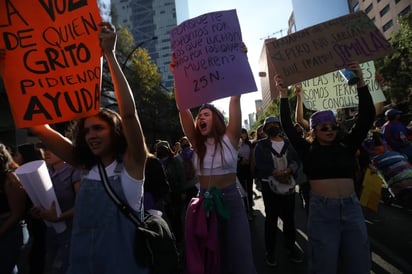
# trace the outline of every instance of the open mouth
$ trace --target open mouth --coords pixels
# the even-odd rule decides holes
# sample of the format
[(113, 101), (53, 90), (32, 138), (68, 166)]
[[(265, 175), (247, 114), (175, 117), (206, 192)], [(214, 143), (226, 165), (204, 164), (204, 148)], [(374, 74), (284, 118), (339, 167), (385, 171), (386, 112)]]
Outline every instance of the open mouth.
[(199, 126), (201, 129), (205, 129), (207, 125), (206, 123), (202, 122), (201, 123), (200, 121)]

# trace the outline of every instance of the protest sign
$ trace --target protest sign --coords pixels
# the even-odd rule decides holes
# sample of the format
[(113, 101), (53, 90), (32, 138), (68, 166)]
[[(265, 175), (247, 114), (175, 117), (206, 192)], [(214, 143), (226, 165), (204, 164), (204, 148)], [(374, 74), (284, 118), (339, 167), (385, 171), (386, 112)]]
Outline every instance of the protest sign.
[(269, 59), (273, 64), (277, 72), (284, 80), (285, 85), (289, 85), (309, 79), (327, 73), (343, 68), (346, 64), (352, 61), (364, 62), (382, 57), (390, 54), (393, 50), (390, 44), (386, 39), (381, 32), (367, 16), (362, 12), (357, 12), (334, 19), (302, 30), (291, 34), (280, 39), (273, 38), (265, 40), (265, 44), (268, 52)]
[[(44, 160), (37, 160), (26, 163), (20, 166), (16, 169), (16, 173), (18, 176), (23, 187), (33, 203), (37, 207), (42, 207), (48, 209), (51, 205), (54, 201), (56, 205), (56, 212), (59, 217), (61, 214), (61, 209), (56, 196), (53, 185), (46, 164)], [(49, 226), (53, 226), (57, 234), (58, 233), (62, 233), (66, 228), (66, 225), (64, 221), (51, 223), (52, 222), (44, 221)]]
[[(338, 71), (336, 71), (331, 73), (325, 74), (302, 82), (302, 97), (305, 107), (315, 111), (327, 109), (333, 109), (335, 110), (345, 108), (357, 107), (358, 105), (357, 91), (356, 86), (349, 86)], [(386, 100), (379, 83), (375, 79), (375, 67), (373, 61), (370, 61), (359, 65), (362, 69), (364, 81), (368, 86), (373, 100), (375, 104)]]
[(238, 94), (256, 91), (257, 89), (246, 54), (241, 50), (242, 44), (242, 39), (240, 27), (236, 12), (236, 10), (228, 10), (208, 13), (183, 22), (171, 31), (171, 43), (175, 58), (175, 66), (174, 70), (176, 90), (176, 99), (179, 108), (184, 109), (198, 106), (204, 103)]
[(97, 113), (100, 107), (101, 49), (99, 45), (98, 35), (99, 29), (98, 24), (101, 20), (97, 2), (84, 0), (42, 1), (0, 0), (0, 48), (4, 48), (6, 52), (5, 60), (0, 61), (0, 72), (4, 82), (16, 127), (22, 128), (40, 124), (63, 122)]

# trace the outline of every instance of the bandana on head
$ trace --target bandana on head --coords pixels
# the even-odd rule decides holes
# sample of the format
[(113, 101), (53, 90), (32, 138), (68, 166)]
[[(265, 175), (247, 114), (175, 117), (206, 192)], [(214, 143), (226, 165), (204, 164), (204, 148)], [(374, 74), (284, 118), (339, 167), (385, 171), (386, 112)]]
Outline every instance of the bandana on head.
[(199, 108), (199, 112), (204, 109), (209, 109), (213, 112), (216, 113), (219, 118), (224, 125), (225, 123), (224, 117), (222, 113), (222, 112), (217, 109), (213, 104), (208, 103), (201, 105), (201, 107)]
[(318, 125), (324, 123), (336, 123), (336, 119), (332, 111), (330, 110), (321, 110), (323, 111), (318, 111), (312, 114), (312, 115), (310, 118), (310, 128), (314, 128)]

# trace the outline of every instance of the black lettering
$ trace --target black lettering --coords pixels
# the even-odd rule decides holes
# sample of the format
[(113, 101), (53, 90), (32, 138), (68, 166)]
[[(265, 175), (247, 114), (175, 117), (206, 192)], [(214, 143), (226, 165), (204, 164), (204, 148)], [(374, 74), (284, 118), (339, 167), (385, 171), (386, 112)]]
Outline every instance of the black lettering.
[(43, 114), (46, 119), (48, 120), (52, 120), (52, 117), (47, 111), (41, 103), (37, 96), (32, 96), (26, 109), (25, 113), (23, 117), (24, 120), (31, 121), (33, 120), (33, 116), (36, 115)]

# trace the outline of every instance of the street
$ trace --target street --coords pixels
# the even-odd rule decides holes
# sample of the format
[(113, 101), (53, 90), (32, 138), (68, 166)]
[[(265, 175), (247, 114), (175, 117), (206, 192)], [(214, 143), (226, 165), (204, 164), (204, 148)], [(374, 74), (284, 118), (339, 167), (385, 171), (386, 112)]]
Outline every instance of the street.
[[(412, 273), (412, 211), (396, 205), (386, 205), (381, 202), (377, 213), (364, 208), (364, 213), (368, 230), (372, 254), (372, 268), (371, 273), (382, 274)], [(295, 274), (306, 273), (306, 257), (303, 263), (299, 264), (295, 264), (289, 261), (284, 251), (282, 244), (282, 236), (280, 232), (277, 250), (278, 267), (272, 268), (266, 265), (264, 261), (265, 256), (264, 239), (264, 225), (265, 215), (262, 197), (255, 201), (254, 207), (256, 216), (250, 223), (250, 227), (252, 236), (252, 246), (254, 254), (254, 260), (258, 274), (281, 273), (291, 273)], [(297, 234), (297, 244), (306, 252), (307, 244), (306, 225), (307, 217), (299, 196), (296, 193), (296, 205), (295, 214)], [(281, 221), (278, 221), (278, 229), (282, 227)]]

